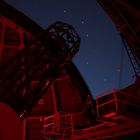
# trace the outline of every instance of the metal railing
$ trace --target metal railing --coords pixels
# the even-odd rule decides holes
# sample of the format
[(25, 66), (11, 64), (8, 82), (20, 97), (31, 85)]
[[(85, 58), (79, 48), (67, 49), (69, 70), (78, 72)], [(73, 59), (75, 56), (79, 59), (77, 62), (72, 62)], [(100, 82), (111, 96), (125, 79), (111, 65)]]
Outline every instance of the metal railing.
[[(132, 95), (129, 93), (124, 92), (116, 89), (114, 88), (98, 96), (96, 96), (96, 103), (97, 115), (98, 119), (103, 116), (101, 116), (101, 107), (103, 111), (104, 111), (102, 115), (104, 114), (104, 116), (107, 115), (107, 113), (111, 114), (106, 117), (111, 117), (115, 115), (117, 115), (118, 112), (122, 113), (121, 110), (123, 111), (125, 110), (122, 110), (122, 106), (124, 107), (128, 106), (139, 109), (140, 111), (140, 98), (136, 96)], [(111, 110), (111, 112), (108, 111)]]

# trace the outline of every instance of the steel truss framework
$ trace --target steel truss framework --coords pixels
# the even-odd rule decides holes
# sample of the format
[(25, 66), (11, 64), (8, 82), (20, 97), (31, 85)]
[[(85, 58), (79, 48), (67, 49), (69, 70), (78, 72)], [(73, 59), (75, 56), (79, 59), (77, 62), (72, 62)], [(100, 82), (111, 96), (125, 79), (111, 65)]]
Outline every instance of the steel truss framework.
[(101, 0), (97, 0), (98, 2), (104, 9), (111, 18), (115, 24), (122, 38), (126, 50), (131, 63), (134, 70), (135, 76), (138, 77), (140, 73), (140, 33), (139, 35), (140, 29), (140, 24), (138, 20), (136, 19), (138, 19), (140, 15), (140, 11), (138, 9), (137, 11), (137, 6), (139, 6), (139, 1), (132, 2), (131, 0), (127, 0), (123, 1), (119, 0), (118, 1), (108, 0), (105, 1)]
[(42, 96), (55, 80), (59, 72), (66, 64), (70, 62), (73, 57), (79, 49), (80, 39), (78, 35), (72, 26), (62, 22), (58, 21), (49, 27), (33, 40), (27, 43), (28, 45), (23, 48), (17, 55), (3, 65), (0, 70), (0, 101), (4, 102), (14, 109), (21, 119), (29, 111), (30, 111), (35, 104)]

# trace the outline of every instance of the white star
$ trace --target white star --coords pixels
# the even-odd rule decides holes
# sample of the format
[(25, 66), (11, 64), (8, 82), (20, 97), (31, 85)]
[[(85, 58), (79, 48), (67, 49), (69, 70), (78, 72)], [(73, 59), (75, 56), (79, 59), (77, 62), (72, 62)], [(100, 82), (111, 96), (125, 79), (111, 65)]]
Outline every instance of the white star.
[(68, 12), (66, 11), (68, 10), (63, 10), (64, 13)]
[(104, 82), (107, 82), (107, 80), (108, 79), (104, 78)]
[(89, 63), (87, 60), (86, 64), (88, 65)]
[(117, 68), (117, 72), (120, 72), (122, 70), (118, 69)]
[(89, 37), (89, 34), (86, 34), (86, 37)]
[(83, 20), (80, 22), (83, 24), (85, 24), (85, 21)]

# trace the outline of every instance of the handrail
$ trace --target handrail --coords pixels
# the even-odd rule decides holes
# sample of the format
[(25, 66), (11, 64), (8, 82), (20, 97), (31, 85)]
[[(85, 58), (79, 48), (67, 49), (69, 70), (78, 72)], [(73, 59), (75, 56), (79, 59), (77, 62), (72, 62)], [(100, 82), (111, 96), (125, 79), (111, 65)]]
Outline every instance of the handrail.
[(113, 88), (109, 90), (100, 94), (101, 95), (97, 95), (96, 98), (97, 99), (106, 95), (111, 94), (109, 93), (113, 93), (119, 90), (115, 89), (117, 88)]
[[(140, 100), (140, 98), (126, 93), (123, 91), (118, 90), (113, 88), (114, 89), (112, 89), (108, 91), (103, 93), (103, 94), (96, 96), (96, 106), (98, 119), (100, 116), (100, 111), (99, 109), (104, 106), (108, 104), (111, 104), (113, 101), (115, 104), (115, 109), (116, 107), (115, 111), (118, 111), (118, 107), (120, 107), (118, 105), (120, 102), (124, 104), (130, 105), (135, 107), (140, 108), (140, 104), (136, 103), (138, 102), (133, 102), (133, 98), (134, 99)], [(110, 94), (111, 96), (111, 92), (113, 96), (106, 101), (104, 100), (102, 100), (101, 104), (98, 100), (102, 98), (100, 97), (105, 97), (105, 96)], [(124, 97), (124, 100), (120, 99), (120, 97), (116, 95), (121, 94), (121, 97)]]

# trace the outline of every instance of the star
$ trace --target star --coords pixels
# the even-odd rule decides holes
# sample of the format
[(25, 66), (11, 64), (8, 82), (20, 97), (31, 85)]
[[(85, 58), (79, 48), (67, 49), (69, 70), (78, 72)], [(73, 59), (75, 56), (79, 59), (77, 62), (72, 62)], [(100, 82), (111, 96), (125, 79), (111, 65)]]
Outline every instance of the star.
[(86, 64), (88, 65), (89, 63), (87, 60)]
[(122, 70), (118, 69), (117, 68), (117, 72), (120, 72)]
[(80, 22), (83, 24), (85, 24), (85, 21), (83, 20)]
[(89, 34), (86, 34), (86, 37), (89, 37)]
[(105, 82), (107, 82), (107, 79), (105, 78), (102, 80)]
[(68, 10), (63, 10), (64, 13), (68, 12), (66, 11)]

